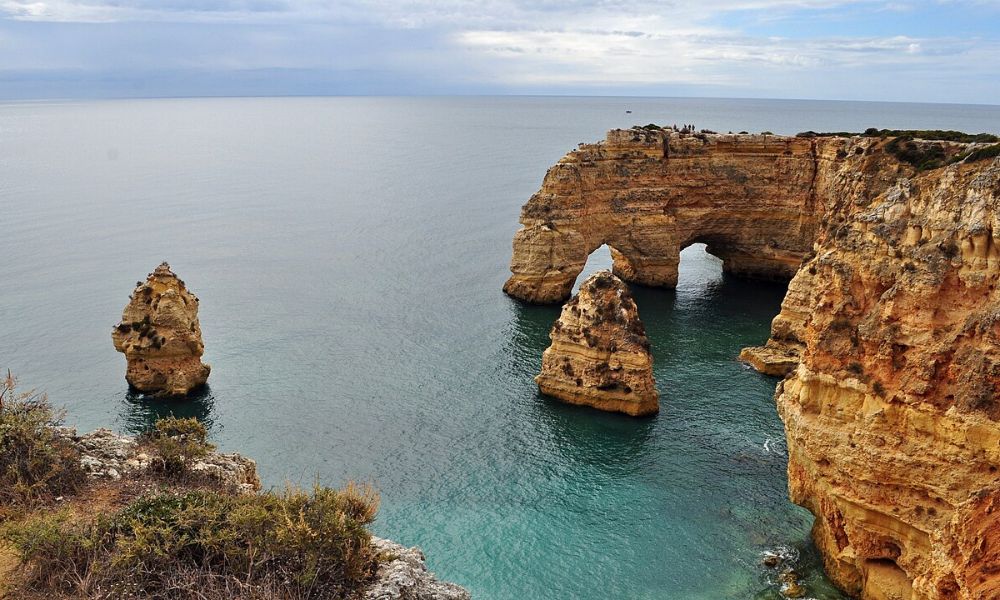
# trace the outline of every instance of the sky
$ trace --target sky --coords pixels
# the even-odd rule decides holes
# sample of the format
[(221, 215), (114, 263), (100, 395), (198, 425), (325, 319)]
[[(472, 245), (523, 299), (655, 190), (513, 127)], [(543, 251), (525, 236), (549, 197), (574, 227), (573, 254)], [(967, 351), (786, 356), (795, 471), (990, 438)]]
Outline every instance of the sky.
[(799, 98), (1000, 104), (1000, 0), (633, 0), (348, 0), (328, 2), (317, 0), (0, 0), (0, 99), (265, 95), (352, 95), (503, 94)]

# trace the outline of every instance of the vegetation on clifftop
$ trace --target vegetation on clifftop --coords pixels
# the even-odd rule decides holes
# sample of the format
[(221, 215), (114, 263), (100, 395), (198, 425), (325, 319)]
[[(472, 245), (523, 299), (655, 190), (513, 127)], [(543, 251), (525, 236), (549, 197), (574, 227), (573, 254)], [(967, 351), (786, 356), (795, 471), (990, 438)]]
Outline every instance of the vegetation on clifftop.
[(80, 466), (79, 454), (71, 443), (57, 435), (54, 427), (61, 423), (61, 415), (51, 408), (45, 395), (34, 392), (17, 393), (15, 379), (9, 372), (0, 387), (0, 519), (7, 513), (26, 510), (62, 495), (74, 492), (83, 484), (85, 476)]
[(897, 130), (869, 128), (862, 132), (826, 132), (818, 133), (813, 131), (799, 132), (796, 137), (876, 137), (880, 138), (897, 137), (906, 137), (930, 141), (945, 141), (963, 143), (993, 143), (1000, 142), (1000, 137), (994, 134), (984, 133), (973, 134), (952, 130)]
[[(994, 158), (1000, 154), (1000, 137), (986, 133), (972, 134), (951, 130), (896, 130), (869, 128), (864, 133), (841, 132), (829, 132), (819, 133), (811, 131), (798, 133), (796, 137), (851, 137), (892, 138), (885, 145), (885, 151), (920, 171), (938, 168), (963, 161), (968, 163)], [(961, 151), (940, 142), (948, 142), (968, 144), (977, 143), (989, 143), (994, 145)]]
[(310, 492), (291, 487), (279, 492), (237, 493), (235, 488), (198, 474), (191, 466), (215, 449), (207, 440), (207, 429), (195, 419), (161, 418), (140, 440), (139, 450), (149, 454), (148, 466), (114, 481), (88, 478), (81, 467), (81, 452), (73, 438), (57, 429), (61, 416), (52, 409), (43, 394), (15, 394), (15, 378), (8, 376), (0, 390), (0, 597), (60, 599), (106, 598), (123, 599), (262, 599), (353, 598), (371, 582), (382, 557), (372, 545), (368, 527), (375, 519), (379, 499), (372, 489), (351, 484), (340, 490), (316, 485)]
[(65, 512), (49, 512), (30, 519), (8, 530), (7, 536), (19, 552), (26, 569), (23, 586), (28, 592), (61, 594), (70, 597), (159, 598), (347, 598), (371, 579), (379, 562), (366, 528), (374, 519), (378, 502), (371, 491), (348, 486), (343, 492), (318, 486), (310, 493), (290, 488), (283, 493), (232, 495), (216, 491), (198, 490), (180, 494), (162, 493), (139, 498), (113, 514), (82, 522)]
[(151, 467), (160, 471), (169, 476), (179, 476), (185, 473), (191, 461), (205, 456), (216, 448), (207, 441), (207, 428), (195, 418), (178, 418), (171, 416), (157, 420), (152, 430), (140, 437), (140, 441), (148, 443), (156, 450), (156, 459), (151, 463)]

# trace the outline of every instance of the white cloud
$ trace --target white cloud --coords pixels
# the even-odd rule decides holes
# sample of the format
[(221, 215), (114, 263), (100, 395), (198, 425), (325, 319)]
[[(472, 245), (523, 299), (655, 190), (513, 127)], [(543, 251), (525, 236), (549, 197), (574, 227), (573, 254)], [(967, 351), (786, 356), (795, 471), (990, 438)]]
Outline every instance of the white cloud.
[[(981, 39), (955, 31), (918, 35), (861, 35), (852, 30), (852, 17), (876, 15), (874, 31), (890, 30), (925, 8), (949, 4), (948, 10), (993, 11), (1000, 0), (939, 0), (933, 4), (907, 0), (109, 0), (0, 0), (0, 28), (19, 34), (0, 43), (0, 70), (44, 68), (103, 69), (213, 68), (220, 69), (310, 69), (392, 80), (407, 76), (424, 81), (447, 80), (479, 89), (569, 91), (601, 88), (603, 93), (652, 89), (669, 92), (678, 86), (756, 94), (812, 96), (814, 89), (833, 97), (846, 87), (855, 95), (866, 86), (853, 86), (852, 81), (872, 80), (882, 93), (886, 73), (894, 77), (893, 91), (921, 85), (950, 92), (960, 78), (994, 76), (1000, 56), (996, 35)], [(822, 24), (812, 35), (801, 23)], [(782, 37), (753, 31), (783, 32)]]

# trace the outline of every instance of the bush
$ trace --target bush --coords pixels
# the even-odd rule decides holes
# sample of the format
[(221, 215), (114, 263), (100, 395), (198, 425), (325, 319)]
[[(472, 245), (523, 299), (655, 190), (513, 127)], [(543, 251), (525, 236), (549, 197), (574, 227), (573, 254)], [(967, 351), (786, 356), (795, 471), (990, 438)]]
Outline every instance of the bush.
[(157, 420), (152, 431), (141, 436), (141, 441), (149, 443), (156, 452), (158, 458), (150, 463), (153, 468), (171, 476), (178, 476), (187, 472), (192, 461), (205, 456), (216, 448), (207, 441), (207, 428), (195, 418), (177, 418), (172, 416)]
[(85, 482), (85, 475), (80, 465), (79, 452), (70, 441), (58, 435), (53, 428), (61, 423), (62, 416), (52, 409), (45, 395), (32, 392), (17, 394), (16, 381), (9, 372), (0, 387), (0, 513), (4, 507), (26, 508), (51, 500), (56, 497), (76, 491)]
[(901, 161), (909, 164), (920, 170), (934, 169), (944, 165), (948, 158), (943, 147), (939, 144), (932, 144), (915, 142), (913, 136), (905, 135), (894, 139), (885, 146), (886, 151)]
[(994, 144), (994, 145), (981, 148), (971, 152), (966, 156), (962, 157), (968, 162), (973, 162), (995, 158), (1000, 155), (1000, 144)]
[(376, 517), (378, 498), (370, 489), (349, 485), (342, 491), (318, 486), (310, 493), (290, 488), (283, 493), (236, 495), (201, 490), (180, 495), (160, 494), (138, 499), (116, 514), (87, 523), (74, 522), (64, 513), (49, 513), (8, 529), (5, 536), (15, 546), (27, 568), (23, 588), (36, 593), (58, 592), (86, 597), (145, 598), (348, 598), (373, 577), (378, 561), (367, 527)]
[(868, 137), (907, 137), (933, 141), (946, 141), (962, 143), (993, 143), (1000, 142), (1000, 137), (993, 134), (985, 133), (971, 134), (953, 130), (897, 130), (869, 128), (862, 133), (841, 131), (837, 132), (823, 132), (819, 133), (812, 131), (802, 132), (796, 135), (800, 137), (855, 137), (859, 136)]

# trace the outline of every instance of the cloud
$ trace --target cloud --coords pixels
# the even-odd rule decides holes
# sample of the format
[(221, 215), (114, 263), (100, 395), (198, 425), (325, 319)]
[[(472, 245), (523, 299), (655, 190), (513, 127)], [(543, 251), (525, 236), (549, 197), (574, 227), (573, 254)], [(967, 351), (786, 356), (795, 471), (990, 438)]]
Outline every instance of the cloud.
[(723, 12), (744, 11), (778, 11), (828, 8), (850, 4), (868, 4), (874, 0), (703, 0), (699, 2), (664, 2), (652, 0), (404, 0), (344, 0), (332, 3), (318, 0), (1, 0), (0, 11), (15, 19), (38, 21), (73, 22), (150, 21), (200, 21), (228, 18), (259, 21), (262, 17), (280, 20), (340, 19), (377, 22), (384, 25), (402, 28), (420, 28), (446, 25), (461, 26), (511, 26), (528, 23), (553, 25), (584, 14), (586, 18), (663, 16), (682, 21), (701, 20)]
[(995, 82), (975, 89), (998, 89), (995, 65), (1000, 63), (997, 34), (991, 28), (1000, 0), (940, 0), (936, 3), (901, 0), (229, 0), (0, 0), (0, 72), (71, 69), (104, 74), (170, 71), (172, 80), (183, 81), (179, 70), (225, 73), (263, 69), (295, 71), (298, 90), (313, 72), (318, 80), (360, 82), (351, 93), (395, 91), (503, 91), (541, 93), (647, 93), (699, 90), (727, 95), (818, 96), (897, 94), (902, 97), (956, 97), (970, 78)]

